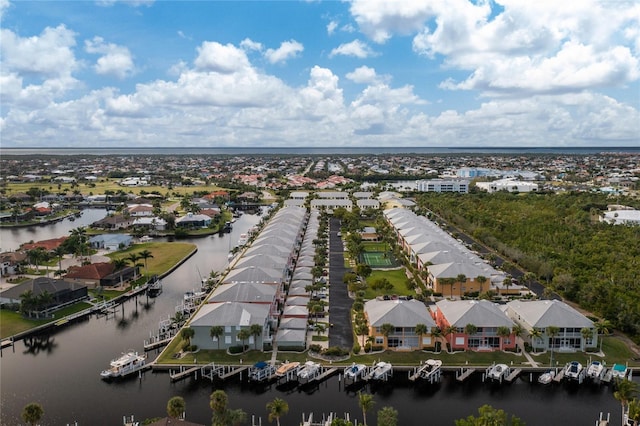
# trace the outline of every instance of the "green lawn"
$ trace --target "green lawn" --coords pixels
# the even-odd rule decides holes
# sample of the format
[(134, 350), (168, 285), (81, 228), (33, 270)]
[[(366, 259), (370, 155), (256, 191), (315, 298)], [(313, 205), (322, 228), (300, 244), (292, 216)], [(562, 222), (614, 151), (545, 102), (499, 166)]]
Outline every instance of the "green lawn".
[(148, 276), (159, 275), (165, 273), (189, 254), (196, 249), (196, 245), (190, 243), (168, 242), (151, 242), (149, 243), (137, 244), (127, 249), (106, 255), (112, 259), (121, 258), (125, 258), (132, 253), (138, 253), (144, 250), (148, 250), (154, 257), (147, 259), (148, 271), (145, 272), (143, 259), (137, 261), (142, 265), (141, 272)]
[(406, 283), (408, 279), (404, 268), (399, 269), (379, 271), (381, 270), (374, 270), (366, 280), (368, 284), (372, 283), (378, 279), (385, 278), (393, 285), (393, 289), (389, 290), (373, 290), (369, 285), (365, 292), (364, 299), (373, 299), (378, 296), (395, 294), (398, 295), (410, 295), (415, 296), (415, 291), (407, 288)]
[(35, 327), (52, 322), (54, 322), (68, 315), (81, 311), (90, 307), (91, 305), (85, 302), (81, 302), (63, 309), (54, 313), (54, 318), (46, 320), (34, 320), (25, 318), (19, 313), (6, 310), (0, 310), (0, 338), (3, 339), (28, 330)]

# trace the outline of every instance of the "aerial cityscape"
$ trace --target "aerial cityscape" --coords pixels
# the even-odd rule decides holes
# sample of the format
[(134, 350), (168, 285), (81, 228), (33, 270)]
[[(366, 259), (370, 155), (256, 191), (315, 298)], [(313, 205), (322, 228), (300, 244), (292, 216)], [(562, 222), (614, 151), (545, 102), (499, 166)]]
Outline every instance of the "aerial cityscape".
[(0, 425), (215, 425), (350, 426), (640, 424), (640, 20), (640, 7), (636, 1), (525, 2), (508, 0), (206, 1), (105, 0), (40, 2), (0, 0), (0, 421)]

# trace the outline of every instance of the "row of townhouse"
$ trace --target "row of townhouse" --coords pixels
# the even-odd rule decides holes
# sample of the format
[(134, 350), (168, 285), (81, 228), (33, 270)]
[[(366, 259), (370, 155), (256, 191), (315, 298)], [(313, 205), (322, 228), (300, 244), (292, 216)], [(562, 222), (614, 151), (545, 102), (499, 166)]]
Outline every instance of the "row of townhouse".
[[(310, 276), (310, 266), (306, 272), (297, 262), (302, 251), (307, 257), (313, 246), (311, 242), (317, 234), (317, 224), (311, 219), (305, 208), (297, 207), (284, 207), (276, 213), (253, 242), (235, 263), (206, 301), (188, 324), (194, 331), (193, 343), (204, 349), (223, 349), (242, 345), (242, 340), (237, 334), (244, 329), (250, 330), (252, 325), (258, 325), (262, 330), (259, 335), (252, 334), (245, 343), (263, 350), (272, 346), (278, 332), (278, 346), (304, 347), (306, 340), (306, 325), (308, 314), (306, 303), (302, 306), (288, 302), (291, 297), (287, 298), (287, 288), (305, 272)], [(281, 336), (282, 322), (295, 323), (295, 318), (304, 321), (304, 328), (297, 328)], [(212, 336), (210, 328), (215, 326), (222, 326), (224, 331), (221, 336)], [(312, 235), (310, 240), (305, 235)]]
[[(472, 301), (459, 301), (443, 300), (430, 307), (414, 299), (383, 300), (376, 299), (365, 302), (365, 315), (369, 322), (369, 335), (374, 345), (384, 349), (399, 350), (417, 350), (434, 348), (437, 337), (441, 336), (453, 351), (467, 350), (478, 351), (515, 350), (517, 343), (517, 328), (523, 331), (520, 336), (527, 340), (535, 351), (542, 351), (551, 349), (568, 352), (582, 351), (596, 348), (598, 337), (596, 327), (592, 321), (565, 303), (557, 300), (514, 301), (501, 305), (486, 300)], [(434, 331), (436, 327), (441, 331), (434, 337)]]
[(461, 298), (466, 294), (491, 290), (501, 294), (518, 294), (526, 288), (510, 282), (505, 284), (506, 274), (494, 268), (479, 256), (425, 217), (403, 208), (392, 208), (384, 211), (385, 218), (395, 232), (398, 246), (406, 253), (409, 260), (420, 272), (425, 279), (427, 287), (436, 293), (440, 293), (449, 298)]

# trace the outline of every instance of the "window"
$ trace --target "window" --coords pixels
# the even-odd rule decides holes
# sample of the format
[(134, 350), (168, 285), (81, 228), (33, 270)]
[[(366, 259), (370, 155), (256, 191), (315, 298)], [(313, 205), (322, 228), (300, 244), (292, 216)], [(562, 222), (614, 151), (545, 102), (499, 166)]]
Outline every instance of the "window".
[(232, 329), (232, 327), (230, 326), (225, 326), (225, 333), (231, 333)]
[(231, 338), (231, 336), (225, 336), (225, 344), (230, 344), (232, 343)]
[(375, 344), (378, 345), (382, 345), (384, 342), (384, 338), (382, 337), (378, 337), (378, 335), (375, 339)]

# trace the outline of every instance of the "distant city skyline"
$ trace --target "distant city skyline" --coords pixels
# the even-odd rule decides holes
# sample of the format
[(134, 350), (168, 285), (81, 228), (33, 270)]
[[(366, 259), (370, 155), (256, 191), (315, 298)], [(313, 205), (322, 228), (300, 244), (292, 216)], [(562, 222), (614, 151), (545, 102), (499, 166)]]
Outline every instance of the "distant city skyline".
[(445, 0), (270, 1), (59, 1), (53, 2), (0, 0), (1, 35), (0, 54), (0, 147), (92, 147), (96, 148), (195, 147), (419, 147), (639, 147), (640, 139), (640, 4), (635, 1), (582, 0), (578, 2), (502, 0), (492, 1)]

